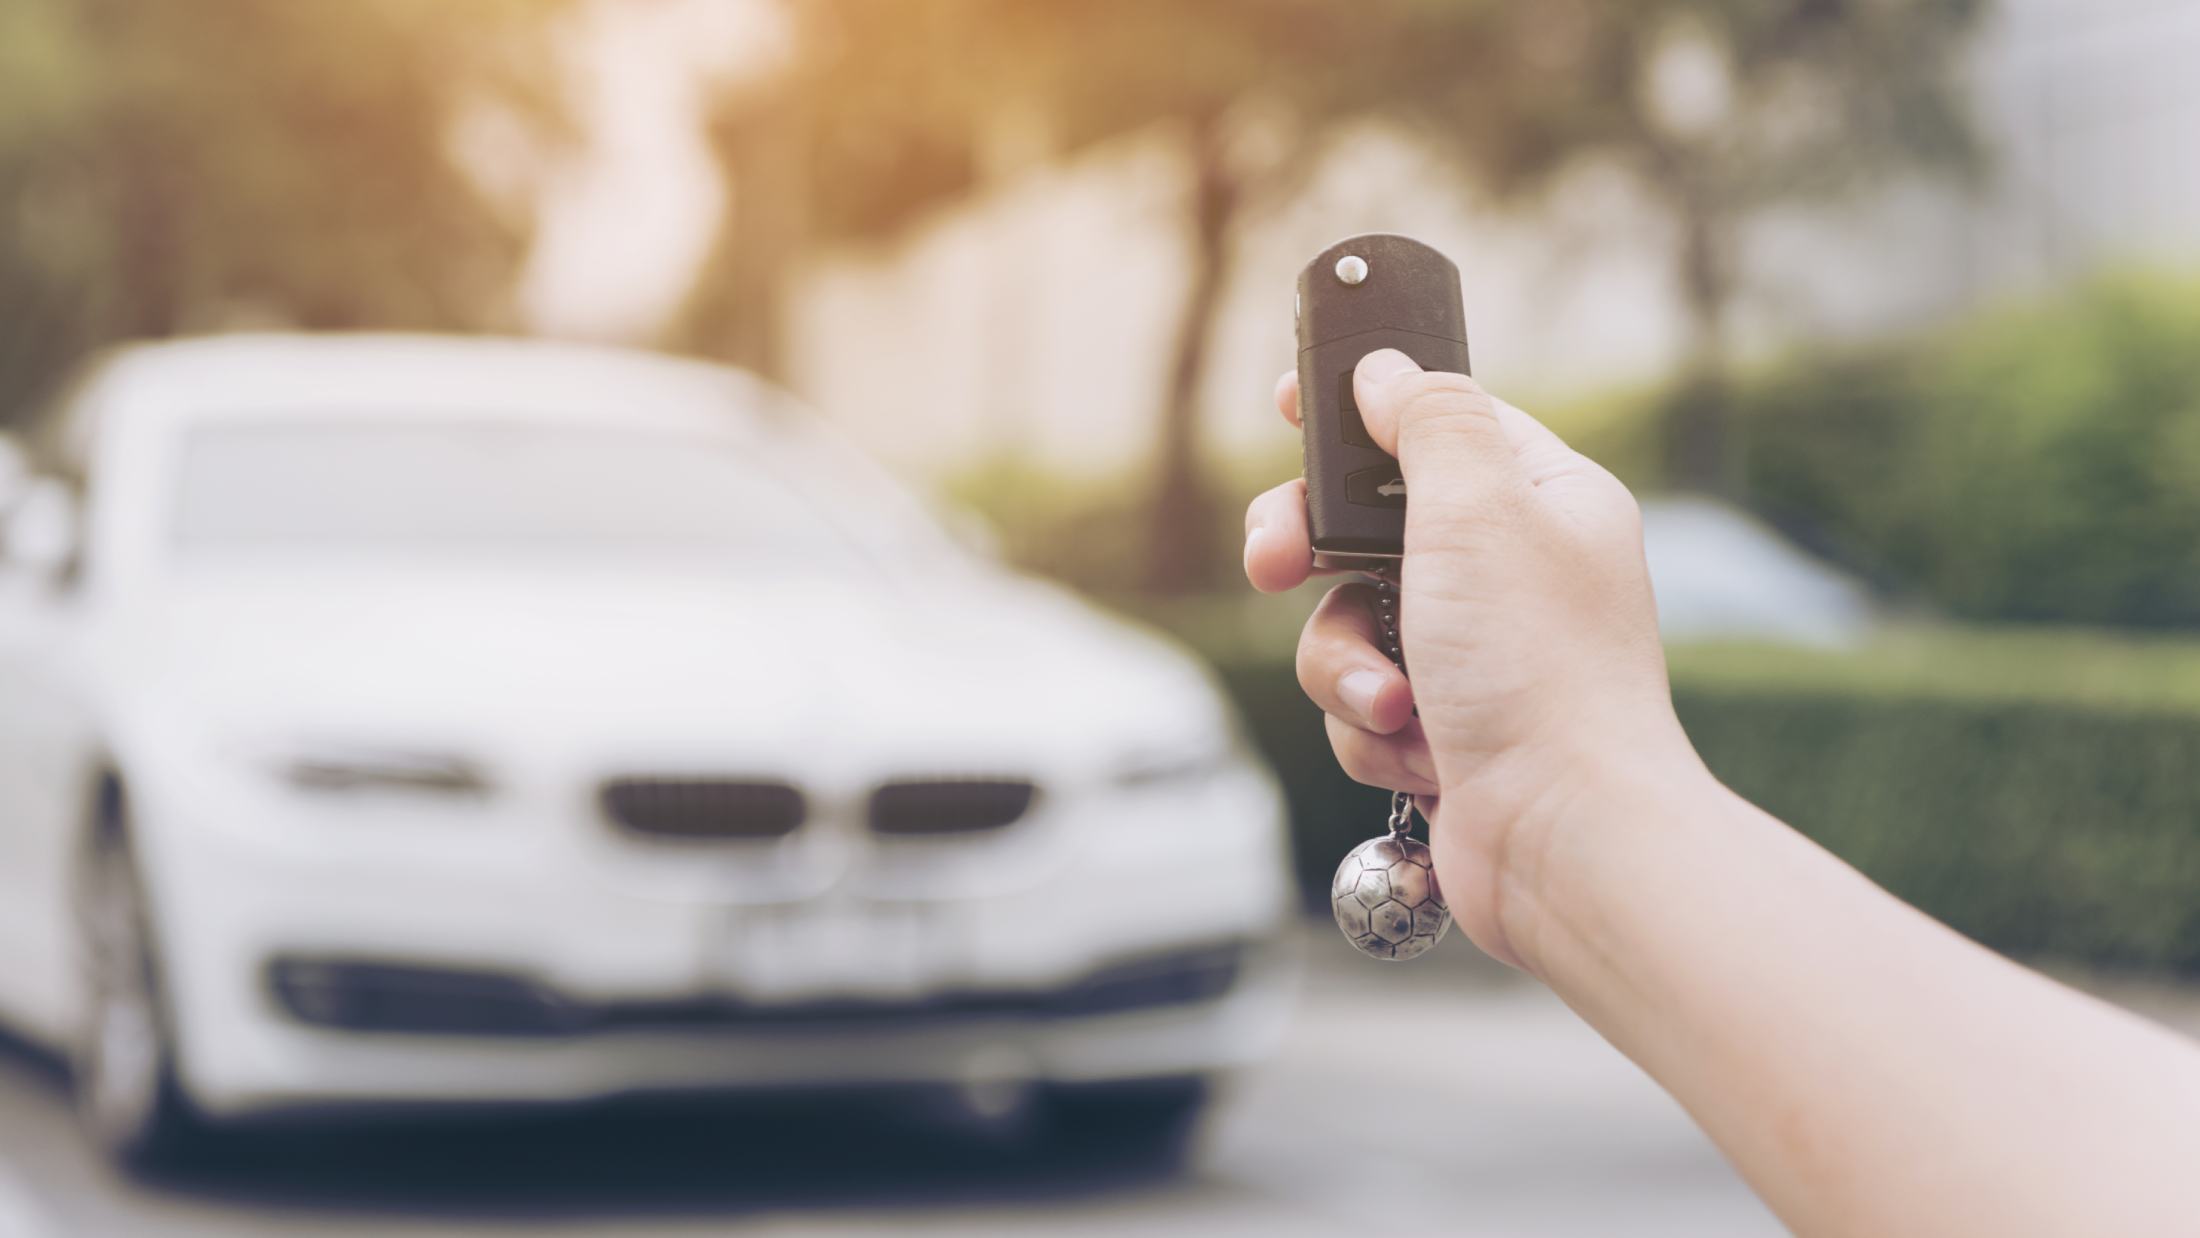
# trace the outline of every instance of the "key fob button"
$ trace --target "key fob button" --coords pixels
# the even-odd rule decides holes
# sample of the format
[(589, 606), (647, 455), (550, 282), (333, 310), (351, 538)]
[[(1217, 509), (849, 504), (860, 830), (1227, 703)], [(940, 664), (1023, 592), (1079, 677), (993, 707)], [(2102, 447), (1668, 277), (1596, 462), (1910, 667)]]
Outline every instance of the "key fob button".
[(1364, 506), (1403, 509), (1406, 504), (1406, 487), (1399, 470), (1394, 466), (1356, 471), (1346, 477), (1346, 498), (1351, 503)]
[(1353, 371), (1347, 370), (1339, 376), (1339, 430), (1342, 441), (1348, 445), (1371, 448), (1376, 446), (1365, 426), (1356, 404)]
[(1375, 445), (1357, 409), (1340, 409), (1339, 426), (1340, 434), (1343, 442), (1349, 445), (1374, 449)]

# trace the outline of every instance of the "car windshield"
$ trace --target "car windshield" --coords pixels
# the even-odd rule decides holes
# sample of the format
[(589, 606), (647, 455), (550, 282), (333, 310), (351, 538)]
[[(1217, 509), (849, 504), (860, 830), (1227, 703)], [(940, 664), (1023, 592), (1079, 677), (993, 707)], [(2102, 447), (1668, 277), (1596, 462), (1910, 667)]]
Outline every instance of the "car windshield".
[(194, 428), (185, 439), (171, 535), (180, 551), (289, 550), (419, 553), (683, 554), (850, 559), (860, 552), (817, 499), (787, 479), (788, 462), (763, 445), (716, 435), (607, 427), (484, 422), (223, 424)]

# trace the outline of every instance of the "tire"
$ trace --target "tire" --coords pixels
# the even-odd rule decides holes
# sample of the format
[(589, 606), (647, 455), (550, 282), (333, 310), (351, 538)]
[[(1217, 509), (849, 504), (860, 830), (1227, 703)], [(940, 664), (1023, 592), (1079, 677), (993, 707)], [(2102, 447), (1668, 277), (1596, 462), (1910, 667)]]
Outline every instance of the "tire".
[(1179, 1166), (1191, 1155), (1201, 1122), (1215, 1093), (1214, 1081), (1205, 1075), (1130, 1082), (1055, 1087), (1046, 1098), (1049, 1125), (1057, 1141), (1117, 1150), (1160, 1165)]
[(71, 1053), (71, 1076), (78, 1120), (90, 1140), (117, 1166), (139, 1174), (179, 1165), (205, 1144), (207, 1131), (179, 1081), (173, 1026), (139, 876), (121, 830), (103, 827), (86, 854), (76, 893), (79, 963), (86, 1002)]

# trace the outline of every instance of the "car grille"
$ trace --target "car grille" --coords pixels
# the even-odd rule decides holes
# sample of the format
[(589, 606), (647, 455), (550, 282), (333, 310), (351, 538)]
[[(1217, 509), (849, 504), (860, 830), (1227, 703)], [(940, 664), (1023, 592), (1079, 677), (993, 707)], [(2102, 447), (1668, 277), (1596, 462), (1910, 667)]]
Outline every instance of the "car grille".
[(423, 966), (392, 961), (281, 956), (267, 962), (264, 979), (274, 998), (292, 1018), (309, 1025), (359, 1032), (459, 1036), (568, 1036), (627, 1031), (702, 1031), (782, 1024), (875, 1027), (997, 1016), (1043, 1019), (1089, 1017), (1200, 1004), (1225, 997), (1243, 979), (1253, 946), (1247, 942), (1225, 942), (1111, 962), (1058, 989), (944, 992), (911, 1002), (826, 1001), (788, 1006), (751, 1005), (723, 996), (593, 1004), (575, 1000), (517, 973)]
[(871, 797), (868, 820), (872, 831), (887, 836), (933, 836), (977, 833), (1003, 828), (1024, 817), (1036, 798), (1036, 788), (1030, 781), (1015, 779), (898, 780), (878, 788)]
[(807, 814), (807, 800), (800, 790), (782, 782), (703, 778), (627, 777), (605, 782), (598, 795), (606, 815), (630, 834), (667, 839), (769, 839), (790, 834), (802, 824)]

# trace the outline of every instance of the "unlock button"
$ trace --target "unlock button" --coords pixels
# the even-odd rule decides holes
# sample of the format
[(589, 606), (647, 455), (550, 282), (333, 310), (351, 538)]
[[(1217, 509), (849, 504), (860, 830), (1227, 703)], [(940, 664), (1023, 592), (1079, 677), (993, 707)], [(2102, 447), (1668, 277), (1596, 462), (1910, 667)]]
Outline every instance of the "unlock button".
[(1406, 504), (1406, 486), (1398, 469), (1394, 466), (1367, 469), (1349, 474), (1346, 479), (1346, 497), (1349, 502), (1364, 506), (1390, 508), (1403, 508)]

